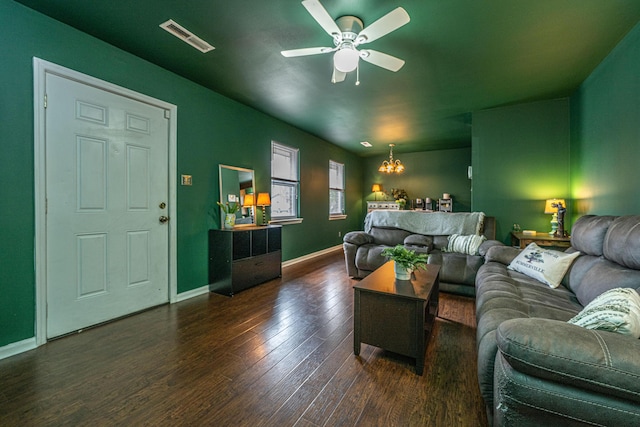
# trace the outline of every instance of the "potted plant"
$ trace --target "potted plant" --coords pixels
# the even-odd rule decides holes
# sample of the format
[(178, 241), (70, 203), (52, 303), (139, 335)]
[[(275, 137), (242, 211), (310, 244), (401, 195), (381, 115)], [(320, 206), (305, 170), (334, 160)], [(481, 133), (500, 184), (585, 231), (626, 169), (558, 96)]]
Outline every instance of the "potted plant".
[(395, 277), (399, 280), (409, 280), (412, 272), (418, 269), (422, 269), (426, 270), (426, 266), (428, 258), (428, 254), (418, 254), (413, 250), (409, 250), (402, 245), (398, 245), (392, 248), (387, 248), (382, 251), (381, 255), (386, 257), (394, 262)]
[(222, 209), (225, 214), (224, 227), (231, 230), (234, 226), (236, 217), (235, 213), (238, 211), (239, 207), (238, 203), (234, 202), (229, 203), (229, 202), (226, 203), (216, 202), (218, 206)]
[(391, 192), (393, 198), (399, 206), (399, 210), (404, 210), (408, 196), (405, 190), (403, 189), (399, 189), (393, 188), (392, 187)]

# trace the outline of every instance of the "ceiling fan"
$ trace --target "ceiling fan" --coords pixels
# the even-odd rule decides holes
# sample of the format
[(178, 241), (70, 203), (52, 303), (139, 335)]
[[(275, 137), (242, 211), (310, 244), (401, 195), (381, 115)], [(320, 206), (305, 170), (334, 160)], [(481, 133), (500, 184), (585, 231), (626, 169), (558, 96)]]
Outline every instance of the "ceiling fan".
[[(281, 51), (281, 55), (288, 57), (303, 56), (335, 52), (333, 56), (334, 67), (331, 81), (335, 83), (344, 81), (347, 73), (359, 69), (359, 59), (394, 72), (398, 71), (404, 65), (405, 61), (384, 53), (369, 49), (357, 49), (361, 45), (371, 42), (401, 27), (411, 21), (408, 13), (400, 6), (364, 28), (363, 21), (354, 16), (342, 16), (334, 21), (318, 0), (303, 0), (302, 4), (323, 29), (333, 38), (334, 47), (314, 47)], [(358, 79), (355, 84), (360, 84)]]

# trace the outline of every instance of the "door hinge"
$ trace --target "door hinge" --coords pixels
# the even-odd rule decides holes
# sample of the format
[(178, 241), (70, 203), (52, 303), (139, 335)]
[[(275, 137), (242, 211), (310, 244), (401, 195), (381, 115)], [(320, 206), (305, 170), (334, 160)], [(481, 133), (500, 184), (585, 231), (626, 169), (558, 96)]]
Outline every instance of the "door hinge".
[(165, 112), (164, 117), (165, 115), (165, 119), (169, 119), (171, 118), (171, 114), (170, 110), (166, 109)]
[(46, 110), (47, 106), (47, 94), (45, 94), (44, 97), (44, 105), (43, 105)]

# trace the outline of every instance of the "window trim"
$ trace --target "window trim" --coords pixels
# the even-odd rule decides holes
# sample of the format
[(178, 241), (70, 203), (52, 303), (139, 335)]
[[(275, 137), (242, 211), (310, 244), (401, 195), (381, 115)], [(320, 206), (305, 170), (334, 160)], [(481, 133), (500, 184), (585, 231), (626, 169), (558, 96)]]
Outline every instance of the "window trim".
[[(280, 216), (273, 217), (273, 211), (271, 211), (271, 217), (268, 224), (288, 224), (301, 223), (303, 219), (300, 214), (300, 195), (301, 191), (300, 174), (300, 149), (282, 144), (273, 140), (271, 142), (271, 170), (270, 189), (273, 203), (273, 188), (274, 184), (289, 184), (293, 187), (295, 192), (293, 204), (294, 215)], [(292, 158), (291, 162), (295, 162), (294, 168), (297, 180), (293, 180), (290, 176), (285, 177), (274, 174), (274, 156), (276, 149), (290, 153)]]
[[(329, 159), (329, 220), (342, 220), (347, 218), (346, 209), (346, 185), (345, 168), (345, 164)], [(331, 194), (332, 190), (334, 191), (338, 191), (342, 193), (342, 204), (340, 213), (331, 213)], [(342, 182), (341, 183), (342, 188), (332, 187), (331, 184), (331, 171), (334, 164), (339, 166), (336, 170), (340, 172), (338, 175)]]

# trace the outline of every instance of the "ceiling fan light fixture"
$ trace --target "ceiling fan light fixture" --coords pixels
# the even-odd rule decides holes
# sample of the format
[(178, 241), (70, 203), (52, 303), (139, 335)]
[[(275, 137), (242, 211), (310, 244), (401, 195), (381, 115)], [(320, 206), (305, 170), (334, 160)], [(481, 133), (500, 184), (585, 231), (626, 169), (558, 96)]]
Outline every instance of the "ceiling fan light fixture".
[(334, 55), (334, 65), (336, 69), (342, 72), (346, 73), (354, 71), (357, 68), (360, 56), (358, 51), (353, 48), (346, 47), (338, 50)]

